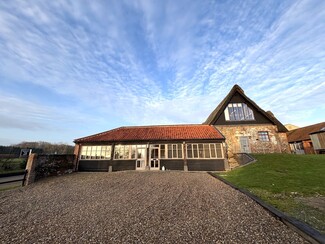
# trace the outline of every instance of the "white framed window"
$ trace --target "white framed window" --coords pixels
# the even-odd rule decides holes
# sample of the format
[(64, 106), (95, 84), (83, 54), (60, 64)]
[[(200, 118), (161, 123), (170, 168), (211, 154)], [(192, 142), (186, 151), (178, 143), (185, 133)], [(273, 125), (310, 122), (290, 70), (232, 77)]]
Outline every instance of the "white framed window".
[(229, 103), (225, 110), (224, 109), (225, 119), (227, 121), (245, 121), (254, 120), (254, 114), (251, 108), (248, 107), (247, 104), (243, 103)]
[(165, 159), (182, 159), (183, 157), (183, 151), (182, 146), (184, 146), (180, 143), (176, 144), (161, 144), (160, 147), (160, 158)]
[(114, 150), (114, 160), (126, 160), (142, 158), (143, 156), (143, 149), (147, 148), (146, 147), (146, 145), (115, 145)]
[(97, 145), (95, 146), (82, 146), (81, 148), (80, 159), (85, 160), (95, 160), (93, 159), (102, 160), (107, 160), (111, 159), (111, 145)]
[(222, 145), (221, 143), (203, 143), (201, 144), (188, 144), (186, 145), (187, 153), (187, 158), (190, 159), (204, 159), (219, 158), (223, 158)]
[(268, 132), (266, 131), (259, 131), (258, 134), (259, 141), (262, 141), (266, 142), (270, 141)]

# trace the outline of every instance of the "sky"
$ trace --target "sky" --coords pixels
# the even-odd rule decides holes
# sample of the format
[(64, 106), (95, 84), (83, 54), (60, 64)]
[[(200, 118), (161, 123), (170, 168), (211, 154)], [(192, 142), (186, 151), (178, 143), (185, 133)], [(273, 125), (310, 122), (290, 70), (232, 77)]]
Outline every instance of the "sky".
[(228, 93), (234, 84), (240, 85), (248, 96), (264, 110), (271, 110), (282, 123), (303, 126), (325, 121), (325, 0), (226, 0), (170, 0), (140, 0), (88, 1), (84, 0), (28, 1), (0, 1), (0, 145), (8, 145), (25, 141), (43, 141), (73, 144), (74, 139), (122, 126), (139, 125), (202, 123)]

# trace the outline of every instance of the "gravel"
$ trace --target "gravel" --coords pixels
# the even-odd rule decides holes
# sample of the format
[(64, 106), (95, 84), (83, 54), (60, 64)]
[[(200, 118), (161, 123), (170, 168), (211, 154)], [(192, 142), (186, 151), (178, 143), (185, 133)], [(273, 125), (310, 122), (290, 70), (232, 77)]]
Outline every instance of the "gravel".
[(260, 206), (244, 195), (205, 173), (172, 172), (142, 172), (129, 171), (112, 173), (76, 173), (69, 175), (45, 179), (26, 187), (13, 190), (0, 192), (0, 243), (81, 243), (221, 243), (307, 243), (301, 237), (271, 215)]

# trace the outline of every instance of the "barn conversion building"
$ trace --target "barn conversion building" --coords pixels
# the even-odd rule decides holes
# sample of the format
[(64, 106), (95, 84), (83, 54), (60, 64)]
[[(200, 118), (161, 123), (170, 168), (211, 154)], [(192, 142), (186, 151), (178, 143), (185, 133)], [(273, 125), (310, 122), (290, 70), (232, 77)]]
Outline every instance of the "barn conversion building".
[(211, 114), (203, 124), (146, 126), (138, 126), (122, 127), (97, 134), (81, 138), (75, 140), (75, 153), (77, 157), (77, 166), (80, 171), (107, 171), (130, 170), (159, 170), (163, 169), (178, 170), (189, 170), (220, 171), (229, 169), (228, 161), (233, 165), (237, 163), (235, 155), (239, 153), (260, 153), (288, 152), (288, 144), (286, 135), (287, 129), (270, 112), (266, 112), (244, 94), (243, 90), (236, 84), (230, 92)]
[(324, 142), (322, 147), (321, 145), (322, 140), (323, 141), (322, 137), (325, 130), (325, 122), (320, 122), (322, 123), (319, 123), (303, 127), (292, 130), (287, 133), (288, 140), (290, 147), (292, 153), (299, 154), (313, 154), (323, 152), (324, 146)]

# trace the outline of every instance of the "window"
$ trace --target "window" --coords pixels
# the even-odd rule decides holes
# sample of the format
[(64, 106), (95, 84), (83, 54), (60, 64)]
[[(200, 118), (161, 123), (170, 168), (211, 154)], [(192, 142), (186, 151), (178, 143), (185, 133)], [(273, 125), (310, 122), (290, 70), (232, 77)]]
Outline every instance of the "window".
[(254, 120), (254, 115), (252, 109), (247, 106), (247, 104), (243, 103), (229, 103), (224, 112), (226, 121), (239, 121)]
[[(182, 148), (182, 144), (167, 144), (165, 145), (160, 145), (160, 157), (162, 158), (175, 159), (179, 159), (183, 158)], [(167, 147), (167, 155), (165, 154), (166, 150)], [(166, 155), (167, 157), (164, 156)]]
[(114, 159), (121, 160), (127, 160), (143, 158), (145, 157), (145, 154), (147, 146), (145, 145), (115, 145), (114, 152)]
[(114, 152), (114, 159), (128, 159), (135, 158), (136, 156), (135, 147), (130, 145), (115, 145)]
[(270, 141), (269, 136), (267, 131), (261, 131), (259, 132), (258, 133), (258, 137), (260, 141), (269, 141), (269, 139)]
[(222, 144), (220, 143), (216, 143), (214, 144), (210, 143), (207, 143), (203, 144), (187, 144), (187, 158), (192, 159), (200, 158), (201, 159), (219, 158), (223, 158), (222, 149)]
[(100, 145), (98, 146), (82, 146), (81, 150), (80, 159), (84, 159), (91, 160), (95, 159), (108, 160), (111, 158), (111, 146), (104, 146)]
[(165, 157), (165, 152), (166, 151), (165, 147), (166, 149), (165, 145), (160, 145), (160, 158), (164, 159)]

